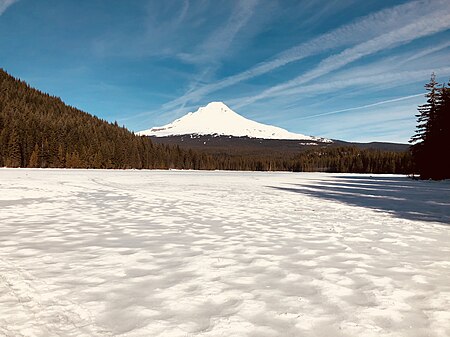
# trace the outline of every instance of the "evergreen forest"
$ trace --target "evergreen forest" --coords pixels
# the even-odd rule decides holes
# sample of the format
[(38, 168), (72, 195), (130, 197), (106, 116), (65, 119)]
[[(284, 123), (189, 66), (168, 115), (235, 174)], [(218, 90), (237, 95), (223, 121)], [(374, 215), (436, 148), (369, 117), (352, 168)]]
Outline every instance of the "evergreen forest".
[[(410, 173), (412, 169), (412, 158), (409, 152), (400, 152), (363, 149), (352, 147), (317, 147), (294, 155), (290, 154), (283, 157), (274, 157), (270, 155), (248, 156), (237, 153), (208, 153), (181, 148), (175, 145), (154, 144), (149, 137), (139, 136), (116, 123), (106, 121), (67, 105), (61, 99), (32, 88), (25, 82), (15, 78), (0, 68), (0, 167), (72, 168), (113, 169), (189, 169), (309, 171), (367, 173)], [(414, 145), (413, 157), (422, 156), (432, 138), (423, 141), (425, 130), (417, 138), (422, 141)], [(448, 91), (446, 95), (448, 105)]]

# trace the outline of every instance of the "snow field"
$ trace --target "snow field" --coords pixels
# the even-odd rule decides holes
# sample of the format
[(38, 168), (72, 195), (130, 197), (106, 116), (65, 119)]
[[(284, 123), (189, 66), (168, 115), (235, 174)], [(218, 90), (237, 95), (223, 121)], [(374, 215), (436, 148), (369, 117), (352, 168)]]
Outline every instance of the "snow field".
[(13, 336), (450, 336), (450, 320), (450, 187), (449, 183), (413, 181), (401, 176), (381, 176), (297, 173), (143, 171), (0, 169), (0, 335)]

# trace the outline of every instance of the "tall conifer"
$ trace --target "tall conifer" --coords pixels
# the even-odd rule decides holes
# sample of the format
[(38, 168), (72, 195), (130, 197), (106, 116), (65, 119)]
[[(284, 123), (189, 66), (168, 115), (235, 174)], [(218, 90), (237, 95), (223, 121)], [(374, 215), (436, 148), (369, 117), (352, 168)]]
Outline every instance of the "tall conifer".
[(450, 171), (446, 154), (450, 146), (450, 122), (449, 99), (449, 88), (444, 85), (440, 88), (434, 72), (431, 77), (430, 82), (425, 85), (426, 91), (427, 103), (418, 107), (416, 134), (411, 137), (410, 144), (412, 142), (411, 151), (415, 165), (415, 171), (420, 174), (420, 179), (443, 179), (450, 178)]

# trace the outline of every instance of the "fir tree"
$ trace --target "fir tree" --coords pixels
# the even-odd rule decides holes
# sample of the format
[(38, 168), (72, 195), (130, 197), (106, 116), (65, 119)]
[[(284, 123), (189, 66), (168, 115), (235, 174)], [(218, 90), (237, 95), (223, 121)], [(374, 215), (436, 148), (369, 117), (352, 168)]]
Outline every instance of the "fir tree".
[(14, 129), (11, 135), (7, 146), (8, 150), (8, 157), (6, 161), (6, 166), (13, 167), (18, 167), (22, 166), (22, 154), (20, 144), (20, 140), (18, 132)]
[(36, 143), (33, 151), (30, 157), (28, 167), (35, 168), (36, 168), (40, 167), (40, 162), (39, 147)]
[(411, 138), (410, 143), (412, 143), (411, 150), (412, 155), (415, 166), (415, 171), (419, 173), (421, 179), (443, 179), (450, 178), (450, 172), (447, 157), (443, 154), (447, 152), (450, 145), (450, 133), (449, 88), (444, 85), (440, 88), (433, 72), (429, 83), (424, 86), (428, 92), (425, 96), (427, 99), (427, 103), (418, 107), (416, 134)]
[(416, 114), (417, 120), (417, 124), (416, 131), (415, 135), (411, 137), (410, 143), (414, 143), (419, 144), (423, 142), (429, 135), (431, 123), (432, 123), (435, 117), (439, 99), (438, 84), (436, 81), (436, 76), (433, 72), (429, 83), (425, 84), (425, 89), (429, 92), (424, 95), (427, 99), (427, 103), (422, 105), (418, 107), (418, 114)]
[(434, 123), (431, 127), (431, 143), (430, 145), (433, 158), (433, 164), (434, 166), (431, 178), (436, 179), (446, 179), (450, 178), (450, 165), (446, 157), (445, 153), (447, 153), (450, 147), (450, 88), (444, 84), (439, 90), (440, 96), (439, 103), (437, 107)]

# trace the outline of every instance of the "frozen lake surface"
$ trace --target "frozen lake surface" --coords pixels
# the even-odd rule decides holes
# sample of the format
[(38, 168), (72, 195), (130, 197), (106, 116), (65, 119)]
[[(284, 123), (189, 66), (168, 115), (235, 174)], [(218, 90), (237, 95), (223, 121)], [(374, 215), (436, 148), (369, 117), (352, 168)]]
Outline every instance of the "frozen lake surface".
[(450, 336), (450, 182), (413, 181), (401, 176), (293, 173), (59, 170), (0, 169), (0, 336), (334, 336)]

